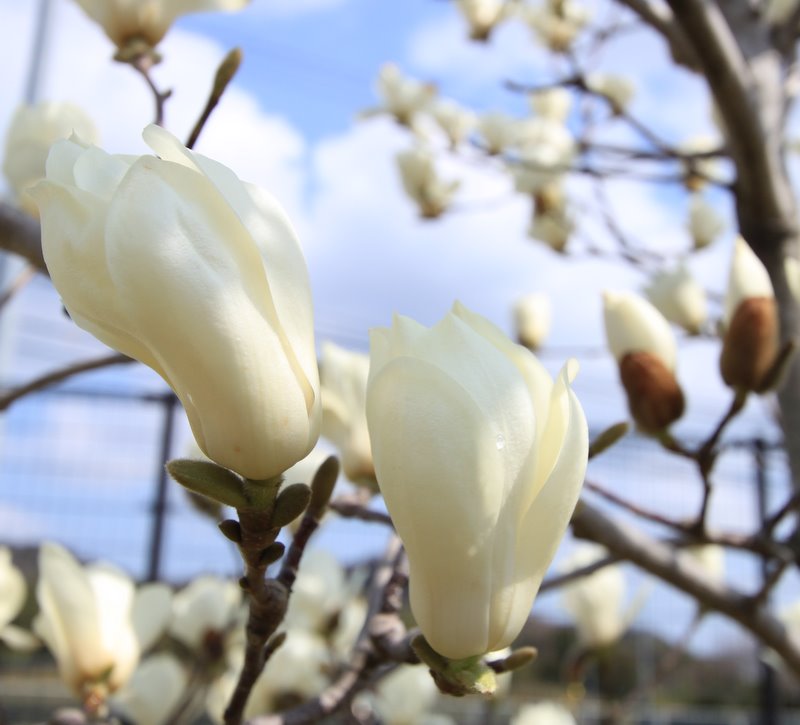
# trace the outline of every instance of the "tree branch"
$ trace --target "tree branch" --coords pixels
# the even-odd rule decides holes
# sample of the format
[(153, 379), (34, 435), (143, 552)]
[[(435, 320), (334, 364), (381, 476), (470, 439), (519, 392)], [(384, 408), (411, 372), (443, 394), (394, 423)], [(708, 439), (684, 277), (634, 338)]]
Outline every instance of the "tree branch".
[(20, 256), (27, 260), (38, 272), (48, 275), (42, 252), (40, 226), (37, 221), (21, 210), (8, 203), (0, 201), (0, 249)]
[(604, 545), (612, 555), (629, 561), (688, 594), (704, 606), (726, 615), (740, 624), (764, 644), (777, 652), (796, 676), (800, 677), (800, 640), (763, 606), (759, 606), (752, 598), (734, 591), (719, 583), (712, 581), (696, 566), (682, 557), (668, 545), (660, 542), (622, 522), (613, 519), (583, 500), (578, 506), (572, 520), (573, 533), (578, 537), (588, 539)]

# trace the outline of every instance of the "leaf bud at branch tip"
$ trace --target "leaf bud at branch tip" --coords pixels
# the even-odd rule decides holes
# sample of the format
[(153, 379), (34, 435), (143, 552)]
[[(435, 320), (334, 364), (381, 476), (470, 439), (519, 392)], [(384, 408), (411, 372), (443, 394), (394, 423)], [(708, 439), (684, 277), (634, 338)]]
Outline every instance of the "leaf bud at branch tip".
[(315, 474), (311, 484), (311, 498), (306, 512), (318, 520), (324, 512), (338, 478), (339, 472), (339, 461), (335, 456), (331, 456), (324, 461)]
[(614, 445), (626, 435), (629, 429), (628, 423), (624, 421), (613, 425), (601, 432), (590, 445), (588, 457), (591, 459), (602, 453)]

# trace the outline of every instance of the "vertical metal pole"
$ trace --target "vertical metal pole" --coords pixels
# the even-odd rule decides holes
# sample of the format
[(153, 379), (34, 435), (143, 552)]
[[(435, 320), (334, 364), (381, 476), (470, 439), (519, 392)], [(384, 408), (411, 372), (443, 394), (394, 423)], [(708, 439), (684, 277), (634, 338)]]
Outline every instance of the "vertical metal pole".
[(159, 577), (160, 573), (165, 525), (167, 511), (168, 477), (165, 466), (171, 454), (174, 430), (174, 413), (178, 401), (176, 396), (171, 392), (160, 398), (164, 416), (161, 437), (160, 455), (158, 460), (157, 483), (152, 508), (152, 518), (148, 565), (146, 576), (146, 581), (156, 581)]
[(42, 71), (47, 42), (47, 38), (52, 7), (52, 0), (40, 0), (37, 16), (33, 44), (25, 88), (24, 97), (25, 103), (34, 104), (38, 98), (41, 82)]
[[(760, 719), (761, 725), (778, 725), (779, 721), (778, 704), (779, 696), (778, 683), (773, 668), (761, 657), (760, 668), (759, 697), (760, 703)], [(756, 466), (757, 504), (760, 525), (762, 529), (768, 517), (768, 502), (767, 449), (764, 441), (759, 438), (754, 441), (754, 458)], [(762, 584), (768, 580), (769, 570), (766, 559), (762, 559)]]

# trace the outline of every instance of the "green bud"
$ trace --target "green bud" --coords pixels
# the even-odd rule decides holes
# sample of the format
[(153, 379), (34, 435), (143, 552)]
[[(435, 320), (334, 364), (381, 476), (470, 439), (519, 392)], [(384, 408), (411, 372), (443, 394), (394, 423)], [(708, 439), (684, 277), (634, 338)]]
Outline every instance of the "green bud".
[(492, 695), (496, 690), (497, 684), (495, 672), (490, 665), (484, 662), (481, 655), (460, 660), (449, 660), (435, 651), (423, 636), (419, 635), (411, 643), (414, 651), (423, 663), (427, 665), (436, 684), (441, 692), (454, 696), (461, 696), (473, 694), (486, 695)]
[(621, 422), (611, 426), (599, 434), (591, 444), (589, 448), (588, 458), (591, 459), (602, 453), (615, 444), (628, 433), (629, 426), (627, 422)]
[(213, 462), (188, 459), (177, 459), (166, 463), (166, 469), (173, 479), (190, 491), (204, 496), (221, 504), (237, 508), (247, 507), (249, 503), (245, 495), (242, 479), (231, 471)]
[(496, 660), (486, 663), (497, 673), (504, 673), (513, 671), (529, 664), (538, 656), (538, 650), (534, 647), (527, 646), (514, 650), (506, 657), (500, 660)]
[(296, 483), (288, 486), (282, 490), (275, 501), (271, 522), (272, 526), (279, 528), (288, 524), (302, 514), (306, 508), (311, 498), (311, 490), (306, 484), (300, 483)]
[(313, 477), (311, 485), (311, 497), (308, 507), (308, 513), (318, 520), (321, 518), (324, 513), (339, 475), (339, 460), (334, 456), (330, 456), (321, 465)]

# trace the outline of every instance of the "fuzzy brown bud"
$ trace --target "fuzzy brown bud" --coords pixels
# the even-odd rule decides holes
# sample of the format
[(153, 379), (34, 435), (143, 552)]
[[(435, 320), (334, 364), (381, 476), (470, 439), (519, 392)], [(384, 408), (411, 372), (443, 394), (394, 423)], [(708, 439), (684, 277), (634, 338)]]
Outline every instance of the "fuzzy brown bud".
[(742, 301), (736, 309), (724, 336), (720, 364), (720, 368), (723, 379), (729, 387), (763, 393), (764, 385), (779, 353), (779, 327), (776, 303), (774, 297), (751, 297)]
[(657, 356), (647, 352), (635, 352), (626, 354), (620, 361), (619, 366), (621, 380), (626, 391), (631, 414), (639, 428), (646, 433), (656, 433), (666, 428), (683, 415), (685, 403), (683, 393), (674, 375)]

